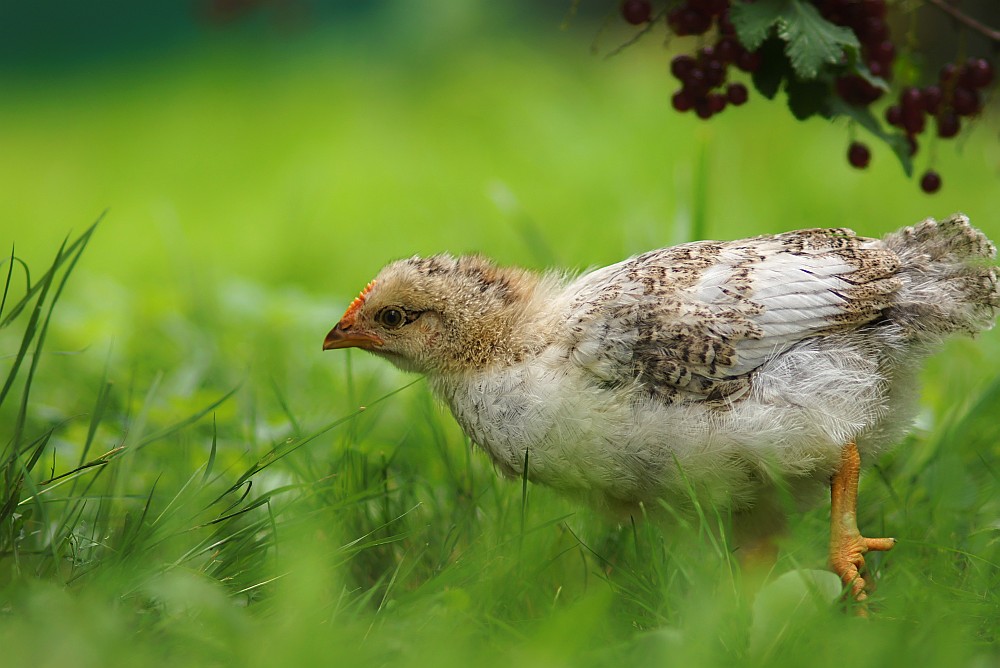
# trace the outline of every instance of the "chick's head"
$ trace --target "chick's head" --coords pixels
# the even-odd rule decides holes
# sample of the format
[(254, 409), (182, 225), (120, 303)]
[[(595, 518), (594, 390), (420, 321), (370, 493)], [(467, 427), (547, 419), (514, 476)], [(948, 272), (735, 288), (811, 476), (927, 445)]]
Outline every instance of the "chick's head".
[(527, 336), (521, 324), (531, 303), (536, 277), (525, 270), (498, 267), (479, 256), (452, 257), (447, 254), (426, 258), (415, 257), (395, 262), (385, 267), (354, 301), (324, 340), (323, 350), (357, 347), (387, 359), (401, 369), (425, 374), (462, 372), (516, 361), (524, 351)]

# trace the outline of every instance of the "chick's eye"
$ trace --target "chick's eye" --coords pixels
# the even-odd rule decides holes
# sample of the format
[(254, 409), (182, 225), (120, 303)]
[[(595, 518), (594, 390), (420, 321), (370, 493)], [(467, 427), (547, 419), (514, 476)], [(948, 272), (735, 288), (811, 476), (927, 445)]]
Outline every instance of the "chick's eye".
[(394, 307), (388, 307), (380, 311), (377, 318), (380, 323), (386, 327), (395, 329), (402, 326), (405, 321), (404, 313), (401, 309)]

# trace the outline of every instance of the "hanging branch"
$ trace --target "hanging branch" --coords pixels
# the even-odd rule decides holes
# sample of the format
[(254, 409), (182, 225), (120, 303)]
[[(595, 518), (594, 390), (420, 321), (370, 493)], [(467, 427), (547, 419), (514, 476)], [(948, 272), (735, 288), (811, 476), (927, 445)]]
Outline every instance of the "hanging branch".
[(960, 23), (982, 35), (993, 42), (1000, 43), (1000, 30), (993, 29), (974, 18), (966, 14), (956, 7), (943, 0), (927, 0), (928, 3), (948, 14), (954, 19)]

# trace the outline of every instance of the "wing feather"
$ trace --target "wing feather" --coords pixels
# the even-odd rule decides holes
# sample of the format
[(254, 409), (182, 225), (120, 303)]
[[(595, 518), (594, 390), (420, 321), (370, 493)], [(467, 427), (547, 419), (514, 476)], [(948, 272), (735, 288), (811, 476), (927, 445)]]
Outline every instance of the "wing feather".
[(807, 230), (730, 242), (697, 242), (651, 252), (583, 276), (568, 287), (575, 296), (567, 323), (570, 331), (570, 360), (603, 383), (637, 383), (664, 400), (735, 400), (749, 389), (752, 371), (803, 339), (866, 324), (881, 316), (900, 286), (898, 258), (878, 241), (855, 236), (850, 230)]

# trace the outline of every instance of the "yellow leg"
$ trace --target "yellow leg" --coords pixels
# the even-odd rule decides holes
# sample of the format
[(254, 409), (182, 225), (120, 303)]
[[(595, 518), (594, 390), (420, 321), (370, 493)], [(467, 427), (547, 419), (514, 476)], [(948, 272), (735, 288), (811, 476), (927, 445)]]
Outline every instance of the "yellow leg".
[(858, 528), (856, 515), (858, 483), (860, 471), (860, 458), (856, 444), (852, 442), (843, 448), (840, 468), (831, 479), (831, 527), (830, 560), (831, 568), (850, 589), (851, 594), (856, 601), (862, 602), (867, 598), (865, 581), (862, 575), (865, 569), (864, 555), (869, 551), (885, 551), (891, 549), (897, 541), (893, 538), (866, 538), (861, 535)]

